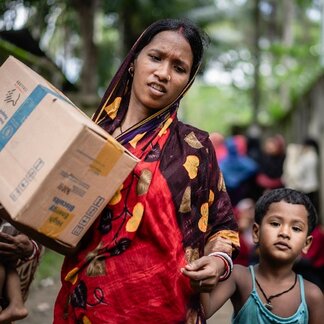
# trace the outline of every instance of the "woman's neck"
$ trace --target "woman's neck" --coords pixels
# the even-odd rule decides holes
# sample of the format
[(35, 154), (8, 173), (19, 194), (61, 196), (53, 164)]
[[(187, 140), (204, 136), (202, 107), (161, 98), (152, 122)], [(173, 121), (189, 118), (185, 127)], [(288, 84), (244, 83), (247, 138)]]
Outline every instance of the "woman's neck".
[(127, 111), (121, 123), (121, 124), (123, 131), (125, 131), (138, 123), (156, 112), (152, 108), (152, 110), (147, 107), (146, 107), (140, 102), (136, 100), (132, 92), (131, 94)]
[(129, 109), (121, 122), (120, 127), (122, 131), (123, 132), (124, 132), (130, 128), (135, 125), (142, 120), (146, 118), (147, 117), (143, 114), (134, 113)]
[(147, 117), (149, 116), (149, 114), (142, 112), (140, 108), (134, 106), (129, 103), (129, 105), (125, 115), (118, 127), (116, 128), (112, 134), (112, 136), (116, 138), (117, 137), (122, 134), (129, 129), (143, 120)]

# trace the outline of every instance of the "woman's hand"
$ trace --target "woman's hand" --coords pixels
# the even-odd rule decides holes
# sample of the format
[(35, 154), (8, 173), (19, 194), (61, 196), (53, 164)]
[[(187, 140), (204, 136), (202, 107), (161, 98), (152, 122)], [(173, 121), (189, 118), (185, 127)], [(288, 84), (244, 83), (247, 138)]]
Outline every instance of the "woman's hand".
[(187, 265), (181, 270), (185, 275), (189, 277), (191, 281), (191, 285), (196, 291), (203, 292), (208, 292), (212, 290), (218, 282), (220, 277), (226, 272), (226, 267), (223, 260), (221, 258), (213, 256), (207, 256), (211, 253), (216, 252), (222, 252), (227, 254), (231, 256), (233, 251), (232, 242), (230, 239), (227, 239), (217, 235), (214, 239), (208, 242), (205, 247), (204, 252), (206, 256), (200, 258), (192, 262)]
[(229, 239), (224, 238), (220, 236), (218, 236), (213, 239), (213, 240), (208, 241), (206, 245), (205, 244), (204, 254), (207, 255), (213, 252), (222, 252), (227, 253), (230, 257), (232, 254), (233, 248), (232, 241)]
[(0, 257), (12, 261), (16, 261), (21, 258), (22, 259), (27, 258), (32, 255), (34, 248), (33, 244), (29, 237), (24, 234), (19, 234), (15, 236), (10, 235), (6, 233), (0, 232)]
[(217, 257), (211, 256), (204, 256), (188, 264), (183, 268), (181, 269), (182, 273), (190, 278), (192, 288), (199, 292), (210, 292), (215, 286), (218, 282), (220, 276), (224, 274), (225, 270), (225, 265), (222, 259)]

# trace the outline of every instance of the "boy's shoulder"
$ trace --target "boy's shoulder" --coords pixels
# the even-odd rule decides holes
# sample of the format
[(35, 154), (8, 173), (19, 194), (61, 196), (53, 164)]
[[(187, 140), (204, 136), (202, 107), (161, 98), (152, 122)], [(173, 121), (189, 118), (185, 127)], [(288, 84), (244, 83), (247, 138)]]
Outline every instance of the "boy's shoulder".
[(324, 297), (323, 293), (319, 287), (315, 284), (305, 279), (303, 279), (304, 283), (305, 296), (307, 304), (310, 305), (310, 303), (315, 303), (319, 300), (320, 300), (324, 301), (323, 299)]
[(251, 273), (248, 267), (237, 264), (235, 264), (233, 270), (233, 276), (236, 284), (240, 289), (245, 288), (246, 290), (246, 286), (251, 287)]
[(234, 264), (233, 270), (233, 274), (234, 273), (245, 275), (249, 275), (250, 277), (251, 271), (250, 273), (249, 267), (238, 264)]
[(323, 323), (324, 311), (323, 304), (324, 306), (324, 295), (320, 288), (316, 285), (313, 283), (309, 281), (304, 279), (304, 285), (306, 302), (308, 307), (310, 321), (308, 322), (313, 323)]
[(248, 267), (240, 265), (234, 265), (233, 271), (232, 275), (235, 282), (235, 288), (236, 286), (235, 292), (232, 296), (231, 299), (235, 312), (236, 312), (240, 309), (241, 309), (251, 293), (252, 289), (252, 279), (250, 270)]

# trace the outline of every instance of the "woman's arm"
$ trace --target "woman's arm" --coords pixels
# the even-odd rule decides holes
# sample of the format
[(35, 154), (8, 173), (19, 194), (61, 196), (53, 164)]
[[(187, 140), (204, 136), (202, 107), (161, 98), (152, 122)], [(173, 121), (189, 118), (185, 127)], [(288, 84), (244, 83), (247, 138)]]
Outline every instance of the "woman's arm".
[[(204, 148), (199, 149), (199, 158), (200, 162), (197, 176), (194, 188), (199, 188), (199, 195), (190, 201), (191, 205), (192, 225), (196, 223), (199, 230), (196, 239), (185, 237), (186, 246), (199, 249), (199, 254), (200, 258), (197, 260), (194, 279), (190, 278), (191, 284), (193, 288), (200, 292), (207, 291), (211, 291), (218, 281), (221, 276), (227, 276), (231, 269), (231, 256), (238, 254), (239, 244), (238, 229), (234, 217), (230, 200), (226, 190), (223, 178), (217, 162), (215, 152), (207, 134), (198, 132), (197, 137)], [(209, 253), (220, 252), (224, 254), (222, 258), (218, 256), (209, 256)], [(194, 259), (189, 257), (188, 262)]]
[[(208, 223), (207, 230), (205, 234), (205, 240), (204, 257), (200, 259), (199, 277), (204, 280), (200, 284), (200, 291), (210, 291), (220, 278), (226, 279), (232, 269), (233, 265), (231, 257), (237, 255), (239, 250), (239, 240), (237, 223), (234, 218), (231, 202), (227, 193), (223, 177), (218, 165), (216, 156), (212, 145), (209, 140), (206, 144), (208, 148), (207, 181), (206, 185), (209, 191), (208, 208)], [(195, 285), (194, 279), (190, 282)]]
[(222, 172), (219, 167), (215, 151), (210, 141), (207, 143), (208, 147), (208, 168), (209, 190), (210, 194), (208, 204), (209, 202), (208, 221), (208, 229), (206, 232), (206, 237), (205, 256), (212, 252), (221, 251), (227, 253), (229, 256), (236, 257), (239, 251), (239, 243), (238, 226), (234, 216), (232, 204), (228, 195)]

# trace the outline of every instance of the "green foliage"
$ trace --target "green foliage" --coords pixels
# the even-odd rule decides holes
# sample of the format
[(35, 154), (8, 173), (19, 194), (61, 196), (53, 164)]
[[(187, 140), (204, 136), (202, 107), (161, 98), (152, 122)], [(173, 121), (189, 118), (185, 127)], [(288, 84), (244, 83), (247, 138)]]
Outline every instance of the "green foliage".
[(281, 103), (278, 100), (277, 102), (273, 101), (269, 106), (268, 111), (274, 121), (279, 120), (284, 117), (286, 112), (285, 111), (285, 107), (283, 107)]
[[(207, 31), (211, 40), (202, 71), (209, 69), (213, 64), (217, 64), (220, 71), (230, 76), (231, 80), (226, 86), (217, 84), (213, 86), (207, 85), (200, 80), (189, 92), (184, 99), (181, 118), (207, 130), (217, 130), (225, 133), (229, 132), (231, 124), (245, 125), (251, 121), (252, 111), (258, 110), (259, 123), (270, 123), (284, 117), (295, 100), (310, 87), (322, 71), (319, 67), (320, 22), (309, 15), (309, 9), (319, 11), (319, 1), (299, 0), (291, 2), (293, 6), (294, 18), (290, 22), (286, 20), (285, 6), (288, 2), (268, 0), (260, 0), (260, 26), (255, 25), (254, 1), (177, 0), (173, 1), (157, 0), (112, 0), (99, 2), (95, 18), (96, 26), (95, 42), (99, 65), (91, 67), (94, 73), (98, 74), (98, 92), (102, 94), (120, 62), (143, 29), (157, 19), (169, 17), (187, 17), (195, 21)], [(0, 2), (0, 22), (5, 12), (12, 15), (6, 15), (6, 24), (10, 26), (9, 19), (14, 19), (18, 6), (24, 4), (28, 9), (29, 19), (27, 23), (33, 34), (42, 38), (47, 54), (55, 60), (58, 56), (77, 58), (82, 62), (83, 56), (85, 50), (80, 35), (80, 23), (76, 5), (83, 0), (43, 0), (9, 0)], [(254, 58), (257, 53), (260, 57), (259, 93), (260, 101), (259, 107), (253, 107), (252, 93), (255, 88), (253, 66), (255, 62)], [(257, 30), (260, 34), (259, 44), (260, 51), (256, 52), (254, 36)], [(289, 43), (283, 39), (284, 30), (288, 35)], [(281, 93), (286, 93), (288, 97), (284, 99)], [(92, 3), (98, 0), (88, 0)]]
[(117, 28), (121, 29), (123, 36), (123, 46), (122, 53), (124, 57), (143, 30), (153, 22), (163, 18), (172, 18), (187, 17), (190, 11), (213, 2), (210, 0), (202, 0), (198, 1), (192, 0), (179, 0), (166, 2), (165, 0), (122, 0), (120, 1), (113, 1), (113, 5), (108, 2), (103, 2), (103, 10), (105, 14), (114, 14), (117, 16), (116, 23)]
[(247, 125), (251, 117), (251, 108), (249, 103), (249, 99), (246, 93), (242, 92), (238, 95), (239, 90), (234, 90), (233, 88), (225, 87), (208, 86), (198, 80), (197, 80), (183, 99), (179, 112), (180, 119), (199, 128), (203, 129), (209, 132), (216, 131), (229, 136), (232, 125), (238, 125), (242, 126)]
[(10, 55), (12, 55), (23, 61), (28, 62), (29, 64), (36, 60), (36, 58), (32, 55), (24, 50), (15, 46), (8, 42), (0, 39), (0, 63), (4, 62), (8, 57)]
[(98, 51), (99, 51), (98, 56), (99, 56), (97, 73), (99, 78), (98, 82), (99, 86), (99, 92), (103, 93), (109, 81), (117, 69), (120, 63), (118, 59), (119, 55), (117, 55), (119, 51), (118, 42), (118, 34), (116, 30), (108, 30), (103, 33), (102, 37), (101, 46), (99, 46)]
[(59, 275), (64, 256), (55, 252), (54, 251), (46, 248), (44, 253), (41, 257), (39, 266), (36, 273), (35, 278), (36, 281), (44, 279), (50, 277), (58, 277)]

